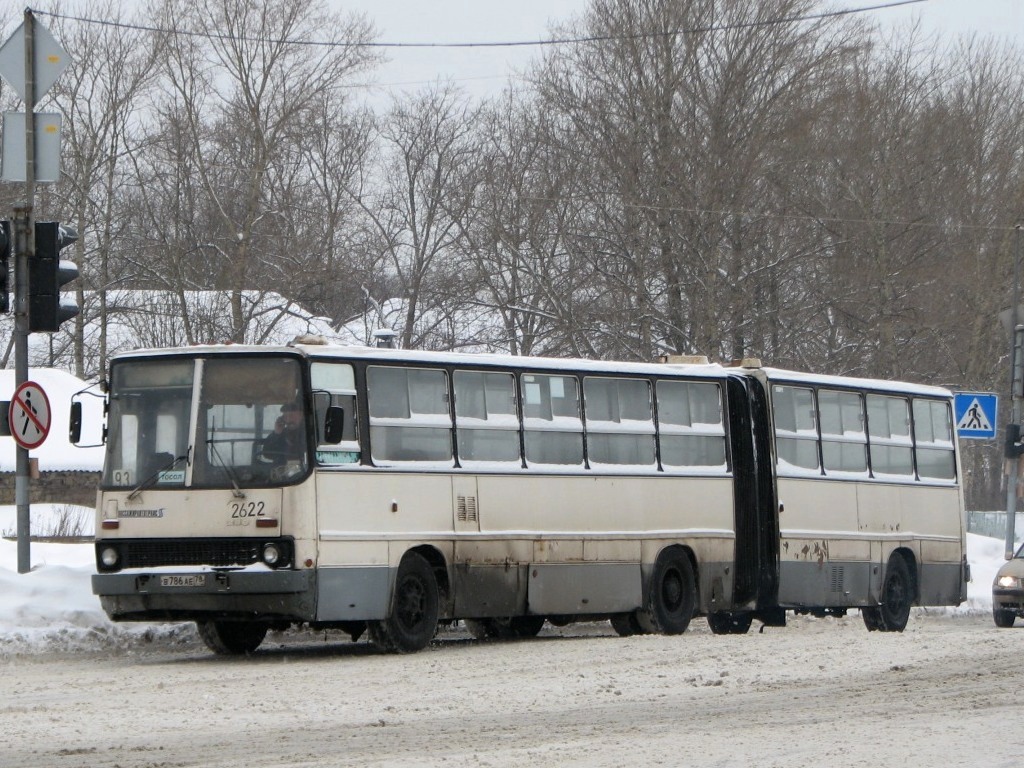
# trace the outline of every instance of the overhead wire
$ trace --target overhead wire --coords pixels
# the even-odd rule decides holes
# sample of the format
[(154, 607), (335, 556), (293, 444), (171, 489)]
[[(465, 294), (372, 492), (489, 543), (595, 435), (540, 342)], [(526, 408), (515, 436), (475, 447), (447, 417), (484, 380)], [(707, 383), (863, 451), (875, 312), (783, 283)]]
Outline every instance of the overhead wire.
[(151, 33), (220, 40), (228, 40), (321, 47), (444, 49), (535, 47), (542, 47), (626, 40), (648, 39), (691, 34), (700, 34), (747, 29), (829, 19), (930, 2), (930, 0), (890, 0), (872, 5), (750, 21), (677, 28), (672, 30), (616, 34), (590, 35), (532, 40), (459, 42), (343, 41), (291, 39), (285, 38), (261, 38), (230, 35), (212, 31), (198, 31), (137, 24), (27, 8), (32, 14), (87, 24), (113, 27)]

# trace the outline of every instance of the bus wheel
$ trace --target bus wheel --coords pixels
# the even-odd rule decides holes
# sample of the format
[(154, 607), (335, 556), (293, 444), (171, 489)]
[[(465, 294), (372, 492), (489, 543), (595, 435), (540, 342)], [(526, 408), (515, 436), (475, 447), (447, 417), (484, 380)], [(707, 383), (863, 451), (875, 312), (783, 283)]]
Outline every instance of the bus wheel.
[(695, 579), (692, 566), (687, 555), (680, 548), (671, 548), (662, 552), (656, 561), (649, 588), (649, 594), (646, 607), (638, 616), (639, 622), (644, 629), (661, 634), (674, 635), (682, 634), (687, 629), (694, 612), (696, 601)]
[(610, 623), (617, 634), (622, 637), (646, 634), (646, 630), (641, 624), (637, 616), (637, 611), (630, 611), (630, 612), (614, 614), (610, 617)]
[(418, 651), (427, 646), (436, 632), (439, 612), (439, 599), (438, 586), (432, 568), (425, 558), (413, 551), (403, 557), (398, 569), (390, 615), (386, 620), (370, 623), (370, 638), (382, 650), (403, 653)]
[(220, 655), (236, 655), (249, 654), (256, 650), (262, 642), (268, 630), (268, 626), (262, 623), (242, 621), (196, 621), (199, 636), (207, 647), (213, 652)]
[(749, 631), (753, 618), (751, 612), (739, 612), (735, 613), (725, 612), (708, 613), (707, 622), (712, 632), (717, 635), (736, 634), (745, 634)]
[(906, 562), (901, 556), (895, 556), (890, 559), (882, 587), (881, 602), (879, 606), (862, 608), (861, 612), (866, 627), (870, 631), (902, 632), (906, 627), (914, 597), (910, 573)]
[(1009, 628), (1013, 626), (1015, 619), (1015, 611), (1003, 609), (997, 607), (993, 607), (993, 618), (997, 627), (1004, 628)]
[(509, 639), (518, 639), (535, 637), (541, 631), (546, 619), (542, 616), (528, 615), (504, 618), (469, 619), (465, 620), (467, 628), (473, 637), (478, 640)]

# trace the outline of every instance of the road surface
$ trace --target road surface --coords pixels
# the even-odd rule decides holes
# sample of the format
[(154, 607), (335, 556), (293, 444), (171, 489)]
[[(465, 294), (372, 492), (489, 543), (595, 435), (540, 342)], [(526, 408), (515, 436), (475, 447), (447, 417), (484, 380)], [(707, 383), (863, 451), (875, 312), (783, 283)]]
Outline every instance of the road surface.
[(216, 658), (195, 640), (140, 646), (129, 651), (23, 655), (0, 658), (0, 767), (56, 766), (108, 768), (414, 766), (780, 766), (1020, 766), (1024, 760), (1024, 664), (1024, 625), (1000, 631), (987, 616), (960, 617), (915, 612), (904, 634), (867, 633), (855, 611), (845, 619), (791, 619), (789, 626), (736, 636), (714, 636), (698, 618), (683, 637), (617, 637), (606, 623), (545, 628), (535, 640), (480, 643), (459, 629), (442, 633), (430, 649), (408, 656), (385, 655), (341, 635), (272, 635), (251, 658)]

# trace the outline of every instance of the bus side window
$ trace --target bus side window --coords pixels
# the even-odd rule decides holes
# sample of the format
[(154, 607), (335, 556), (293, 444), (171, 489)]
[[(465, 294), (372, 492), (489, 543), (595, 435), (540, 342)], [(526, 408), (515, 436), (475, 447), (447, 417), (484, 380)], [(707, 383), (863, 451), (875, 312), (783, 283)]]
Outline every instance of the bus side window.
[(821, 389), (818, 393), (822, 439), (822, 454), (825, 473), (842, 472), (865, 473), (867, 468), (866, 432), (864, 426), (864, 416), (862, 399), (860, 393), (829, 390)]
[(641, 379), (625, 379), (588, 376), (584, 380), (584, 400), (586, 411), (588, 454), (591, 464), (624, 465), (655, 467), (655, 433), (652, 410), (651, 387), (648, 381)]
[(952, 480), (956, 478), (952, 421), (949, 404), (943, 401), (914, 398), (913, 405), (915, 447), (919, 477), (923, 479)]
[(520, 462), (519, 429), (513, 374), (509, 373), (465, 371), (459, 370), (454, 372), (457, 438), (460, 460), (463, 466), (488, 462)]
[(817, 434), (814, 399), (814, 394), (811, 389), (789, 386), (774, 386), (772, 393), (777, 455), (780, 468), (800, 470), (819, 470)]
[(523, 374), (521, 378), (524, 403), (524, 433), (527, 465), (583, 466), (583, 430), (576, 377), (538, 374)]
[(726, 469), (725, 436), (721, 400), (721, 391), (718, 384), (661, 379), (657, 383), (657, 393), (662, 464), (665, 469), (702, 468), (712, 467)]
[(420, 369), (399, 367), (369, 366), (367, 371), (370, 429), (370, 447), (373, 460), (385, 462), (428, 462), (449, 467), (453, 462), (451, 418), (448, 401), (447, 373), (439, 369)]
[(874, 474), (905, 476), (913, 476), (912, 443), (911, 439), (909, 405), (907, 399), (900, 397), (876, 395), (867, 395), (867, 410), (870, 444), (870, 455), (871, 467)]
[[(311, 367), (311, 375), (316, 411), (316, 426), (318, 433), (316, 456), (317, 462), (322, 465), (354, 464), (359, 462), (360, 453), (354, 372), (350, 364), (314, 362)], [(322, 433), (329, 409), (341, 409), (343, 414), (341, 441), (325, 444)]]

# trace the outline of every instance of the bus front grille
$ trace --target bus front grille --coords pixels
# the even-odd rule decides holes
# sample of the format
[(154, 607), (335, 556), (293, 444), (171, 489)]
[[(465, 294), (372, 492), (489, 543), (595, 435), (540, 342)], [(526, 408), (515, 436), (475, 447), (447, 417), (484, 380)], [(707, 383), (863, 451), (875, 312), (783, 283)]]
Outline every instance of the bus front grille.
[(249, 539), (188, 539), (184, 540), (162, 540), (126, 541), (121, 547), (123, 568), (143, 568), (167, 566), (242, 566), (259, 562), (261, 540)]

